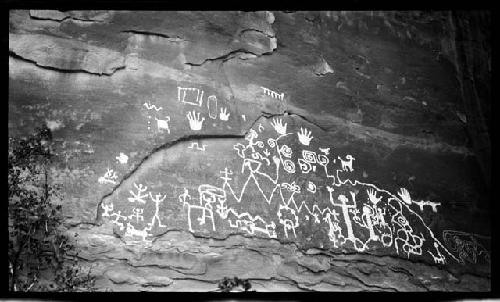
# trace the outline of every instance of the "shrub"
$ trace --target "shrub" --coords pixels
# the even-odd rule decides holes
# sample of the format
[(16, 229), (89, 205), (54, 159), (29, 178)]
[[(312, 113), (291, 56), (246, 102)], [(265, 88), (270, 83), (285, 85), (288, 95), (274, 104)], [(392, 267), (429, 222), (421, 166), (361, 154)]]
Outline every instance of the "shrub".
[(60, 187), (50, 183), (48, 173), (52, 159), (50, 147), (52, 138), (50, 130), (46, 127), (36, 129), (35, 133), (26, 138), (9, 138), (8, 171), (8, 213), (9, 245), (8, 249), (9, 257), (9, 287), (11, 291), (36, 291), (55, 290), (60, 291), (91, 290), (94, 281), (89, 272), (85, 275), (70, 257), (74, 252), (74, 248), (68, 235), (64, 234), (62, 210), (62, 206), (54, 202), (60, 195)]

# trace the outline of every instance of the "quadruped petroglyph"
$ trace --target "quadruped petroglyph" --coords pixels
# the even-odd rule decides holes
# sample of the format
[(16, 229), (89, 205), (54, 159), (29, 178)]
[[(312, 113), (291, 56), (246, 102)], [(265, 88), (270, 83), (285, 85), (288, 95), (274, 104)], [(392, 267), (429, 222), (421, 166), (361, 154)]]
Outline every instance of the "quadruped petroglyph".
[[(351, 154), (339, 154), (333, 146), (323, 146), (319, 140), (314, 138), (312, 130), (299, 125), (297, 129), (289, 129), (287, 119), (276, 117), (255, 124), (255, 129), (249, 129), (243, 140), (232, 145), (233, 165), (220, 165), (218, 176), (208, 183), (180, 185), (181, 194), (177, 193), (174, 198), (166, 192), (151, 192), (146, 184), (134, 183), (125, 202), (133, 204), (126, 214), (112, 202), (103, 202), (101, 216), (108, 219), (124, 232), (124, 237), (137, 239), (141, 242), (150, 242), (155, 230), (169, 228), (169, 222), (162, 219), (162, 208), (166, 203), (178, 205), (178, 211), (184, 213), (186, 228), (191, 232), (226, 232), (231, 230), (253, 236), (299, 241), (314, 234), (316, 238), (332, 248), (349, 248), (361, 253), (376, 249), (385, 249), (406, 258), (421, 257), (442, 265), (452, 260), (459, 263), (471, 262), (476, 263), (481, 256), (489, 262), (489, 252), (472, 235), (455, 231), (443, 232), (444, 245), (420, 216), (422, 212), (436, 214), (441, 203), (427, 200), (414, 200), (407, 188), (401, 188), (394, 194), (371, 183), (358, 180), (354, 176), (356, 158)], [(214, 95), (210, 95), (202, 108), (204, 90), (178, 87), (177, 93), (178, 101), (184, 104), (199, 107), (186, 113), (189, 127), (193, 132), (202, 130), (206, 118), (227, 121), (231, 114), (227, 107), (221, 107)], [(116, 184), (117, 174), (109, 168), (105, 175), (98, 180), (102, 184)], [(191, 141), (187, 148), (196, 151), (207, 152), (206, 145)], [(262, 87), (266, 95), (283, 100), (283, 95)], [(163, 108), (144, 102), (148, 111), (160, 112)], [(159, 130), (170, 132), (167, 121), (157, 124)], [(127, 162), (122, 152), (116, 159), (121, 163)]]

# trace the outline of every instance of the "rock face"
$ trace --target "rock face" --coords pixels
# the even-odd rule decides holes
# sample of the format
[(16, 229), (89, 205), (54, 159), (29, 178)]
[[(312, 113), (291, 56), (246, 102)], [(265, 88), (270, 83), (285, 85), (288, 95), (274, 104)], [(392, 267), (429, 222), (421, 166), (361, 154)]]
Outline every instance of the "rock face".
[(101, 290), (215, 291), (223, 277), (247, 278), (256, 291), (490, 291), (489, 142), (490, 70), (489, 15), (481, 12), (459, 15), (445, 13), (323, 12), (222, 12), (10, 11), (9, 36), (9, 136), (23, 136), (44, 123), (52, 130), (54, 151), (57, 159), (51, 171), (51, 180), (64, 188), (63, 208), (69, 233), (78, 233), (76, 244), (82, 264), (91, 265)]

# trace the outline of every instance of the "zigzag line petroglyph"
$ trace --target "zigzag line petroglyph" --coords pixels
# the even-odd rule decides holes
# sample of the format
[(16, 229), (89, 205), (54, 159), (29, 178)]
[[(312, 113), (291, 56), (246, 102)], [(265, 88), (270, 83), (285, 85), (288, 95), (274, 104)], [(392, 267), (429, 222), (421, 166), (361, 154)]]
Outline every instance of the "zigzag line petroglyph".
[[(220, 173), (221, 185), (199, 184), (197, 198), (192, 198), (187, 187), (177, 198), (187, 212), (187, 224), (190, 232), (205, 230), (215, 232), (221, 224), (248, 234), (278, 238), (278, 234), (289, 239), (306, 236), (302, 227), (305, 219), (311, 225), (328, 228), (326, 239), (336, 248), (346, 245), (361, 253), (378, 246), (393, 249), (396, 255), (427, 257), (438, 264), (446, 263), (448, 256), (458, 262), (476, 262), (479, 255), (483, 255), (489, 262), (489, 252), (473, 238), (459, 232), (447, 231), (443, 236), (453, 251), (459, 254), (457, 258), (439, 241), (420, 215), (411, 208), (417, 205), (422, 212), (427, 205), (435, 213), (440, 203), (428, 201), (414, 201), (406, 188), (400, 188), (396, 195), (371, 183), (351, 179), (355, 157), (349, 153), (343, 156), (331, 154), (331, 148), (319, 148), (319, 154), (314, 150), (299, 150), (297, 155), (289, 146), (298, 146), (289, 140), (297, 138), (302, 145), (309, 146), (313, 132), (301, 127), (301, 132), (287, 133), (288, 124), (280, 118), (273, 118), (269, 124), (277, 132), (271, 137), (259, 138), (259, 134), (263, 133), (264, 127), (260, 122), (256, 130), (250, 129), (242, 142), (232, 145), (242, 167), (226, 166)], [(113, 204), (102, 204), (102, 217), (107, 217), (130, 237), (137, 237), (146, 242), (153, 229), (168, 227), (161, 222), (160, 207), (168, 195), (160, 193), (153, 195), (144, 185), (134, 183), (135, 191), (129, 190), (131, 197), (126, 198), (130, 203), (147, 204), (147, 198), (155, 204), (154, 211), (134, 207), (128, 215), (122, 215)], [(178, 101), (201, 107), (203, 93), (200, 89), (178, 87)], [(266, 209), (266, 216), (258, 215), (239, 209), (246, 195), (251, 202), (262, 201), (263, 206), (274, 209), (272, 214)], [(191, 129), (199, 132), (205, 119), (193, 110), (187, 116)], [(209, 118), (216, 119), (218, 110), (211, 95), (207, 104), (209, 111)], [(113, 183), (117, 174), (109, 168), (104, 177), (99, 178), (100, 183)], [(199, 142), (192, 142), (188, 148), (205, 151), (206, 144), (200, 147)], [(266, 94), (282, 99), (284, 94), (280, 95), (262, 87)], [(229, 114), (221, 109), (220, 119), (225, 121)], [(148, 104), (147, 109), (159, 109)], [(320, 183), (317, 179), (323, 179), (326, 183)]]
[(158, 112), (159, 111), (163, 109), (162, 107), (156, 107), (153, 103), (153, 105), (147, 102), (146, 101), (143, 105), (149, 110), (153, 109)]
[[(257, 149), (263, 147), (263, 141), (257, 141), (258, 135), (257, 131), (251, 129), (245, 138), (247, 144), (236, 143), (233, 147), (237, 154), (243, 161), (240, 172), (247, 175), (240, 192), (236, 193), (230, 183), (233, 172), (227, 168), (221, 171), (223, 183), (221, 188), (217, 188), (225, 201), (227, 192), (237, 203), (241, 202), (249, 183), (253, 181), (265, 202), (270, 205), (273, 198), (278, 197), (279, 205), (278, 215), (279, 223), (283, 225), (283, 235), (296, 237), (296, 228), (300, 226), (299, 215), (304, 215), (305, 219), (309, 220), (309, 215), (313, 217), (315, 223), (327, 222), (329, 229), (328, 237), (336, 246), (351, 242), (357, 251), (367, 251), (370, 242), (379, 242), (386, 247), (393, 246), (397, 254), (404, 253), (408, 258), (412, 255), (422, 255), (423, 243), (428, 240), (434, 241), (434, 252), (427, 251), (436, 263), (441, 263), (445, 260), (440, 250), (444, 251), (454, 259), (459, 260), (447, 250), (434, 235), (420, 216), (416, 213), (401, 199), (393, 194), (370, 183), (361, 182), (357, 180), (342, 179), (341, 174), (353, 172), (353, 155), (347, 155), (345, 159), (338, 157), (341, 167), (331, 175), (328, 168), (329, 160), (325, 154), (329, 154), (329, 148), (320, 150), (323, 154), (317, 154), (313, 151), (303, 150), (302, 158), (298, 160), (304, 174), (313, 171), (312, 165), (318, 164), (322, 166), (327, 179), (331, 179), (331, 185), (327, 186), (331, 206), (341, 209), (341, 213), (330, 207), (321, 207), (314, 203), (311, 207), (304, 199), (298, 206), (294, 196), (302, 191), (295, 183), (278, 182), (280, 174), (280, 165), (287, 172), (284, 162), (291, 159), (292, 152), (287, 145), (279, 143), (280, 139), (286, 137), (291, 133), (286, 133), (287, 124), (280, 119), (274, 119), (271, 124), (280, 136), (274, 139), (270, 138), (266, 141), (272, 151), (278, 153), (271, 158), (275, 168), (275, 178), (261, 169), (266, 166), (266, 160), (272, 153), (268, 151), (263, 151), (264, 157)], [(221, 204), (216, 211), (222, 219), (227, 219), (228, 215), (235, 216), (230, 221), (230, 226), (247, 231), (250, 234), (255, 234), (256, 228), (251, 224), (258, 220), (262, 225), (266, 225), (265, 220), (259, 216), (254, 217), (248, 213), (239, 213), (233, 209)], [(346, 185), (365, 187), (368, 204), (364, 203), (360, 217), (356, 197), (357, 192), (350, 192), (350, 199), (341, 193), (336, 200), (333, 196), (334, 188), (340, 188)], [(431, 238), (426, 240), (422, 232), (417, 235), (403, 212), (407, 212), (417, 217)], [(364, 242), (355, 235), (354, 225), (360, 226), (369, 232), (369, 237)], [(201, 204), (197, 207), (203, 210), (202, 223), (208, 216), (213, 220), (213, 207)], [(272, 185), (266, 194), (261, 185), (261, 181), (269, 181)], [(283, 190), (291, 191), (291, 195), (285, 201)], [(261, 227), (260, 232), (269, 235), (269, 228)], [(342, 234), (341, 222), (345, 225), (347, 235)], [(385, 216), (389, 214), (388, 209), (392, 213), (386, 222)], [(377, 194), (386, 194), (386, 199), (382, 200), (383, 196), (377, 196)], [(268, 167), (271, 161), (267, 160)], [(189, 205), (190, 208), (198, 205)], [(190, 220), (189, 227), (192, 232)], [(275, 223), (271, 221), (268, 226)], [(314, 191), (311, 187), (308, 191)], [(342, 221), (339, 216), (343, 217)]]

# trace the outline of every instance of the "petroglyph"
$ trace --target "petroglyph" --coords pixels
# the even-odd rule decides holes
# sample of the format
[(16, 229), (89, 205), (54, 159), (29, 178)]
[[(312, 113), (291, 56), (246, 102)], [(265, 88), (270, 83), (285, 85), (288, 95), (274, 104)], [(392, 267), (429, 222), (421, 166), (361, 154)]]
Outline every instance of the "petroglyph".
[(164, 129), (165, 130), (170, 134), (170, 131), (168, 123), (170, 121), (170, 117), (168, 116), (166, 116), (165, 119), (157, 119), (155, 116), (154, 118), (157, 122), (157, 128), (161, 133)]
[(319, 148), (319, 151), (323, 153), (325, 154), (323, 155), (329, 155), (330, 153), (330, 148)]
[[(448, 257), (458, 260), (439, 241), (425, 224), (421, 217), (408, 206), (413, 203), (408, 191), (402, 188), (399, 192), (399, 197), (372, 184), (340, 177), (353, 171), (354, 156), (348, 154), (343, 157), (331, 155), (331, 148), (322, 148), (320, 155), (312, 150), (302, 150), (301, 158), (293, 160), (293, 150), (286, 144), (282, 144), (281, 140), (290, 135), (287, 131), (287, 125), (282, 119), (274, 118), (270, 124), (276, 130), (277, 136), (259, 140), (259, 132), (251, 129), (245, 137), (245, 143), (236, 143), (233, 148), (241, 162), (241, 168), (236, 172), (226, 167), (220, 172), (222, 184), (218, 186), (203, 184), (199, 186), (197, 202), (193, 202), (187, 188), (178, 198), (188, 212), (188, 227), (191, 232), (197, 232), (197, 228), (205, 228), (212, 231), (217, 231), (215, 222), (219, 220), (228, 226), (251, 235), (261, 235), (273, 238), (281, 236), (290, 239), (299, 237), (298, 230), (305, 220), (318, 225), (325, 224), (328, 231), (327, 238), (335, 247), (349, 246), (359, 252), (364, 252), (377, 246), (388, 248), (393, 248), (394, 252), (407, 258), (414, 256), (426, 256), (435, 263), (444, 263)], [(280, 181), (281, 171), (295, 173), (294, 167), (297, 163), (300, 167), (302, 172), (306, 174), (311, 172), (322, 173), (331, 184), (324, 186), (329, 196), (328, 204), (297, 199), (304, 192), (317, 194), (318, 186), (309, 180), (303, 192), (300, 186), (294, 182)], [(250, 183), (256, 189), (252, 195), (252, 200), (262, 200), (264, 207), (278, 201), (276, 216), (265, 217), (245, 211), (239, 211), (227, 201), (241, 203)], [(235, 191), (233, 184), (235, 173), (239, 176), (239, 192)], [(330, 171), (335, 163), (334, 158), (340, 159), (334, 170)], [(419, 223), (417, 228), (409, 222)], [(315, 169), (317, 165), (322, 166), (322, 170)], [(347, 190), (347, 194), (341, 193)]]
[(311, 134), (312, 134), (312, 131), (309, 131), (305, 128), (300, 127), (301, 130), (299, 134), (299, 132), (297, 132), (299, 140), (301, 143), (302, 144), (308, 146), (313, 137)]
[[(243, 140), (232, 145), (236, 157), (235, 166), (224, 166), (217, 180), (218, 184), (202, 183), (197, 186), (197, 196), (193, 198), (187, 187), (176, 197), (186, 214), (187, 228), (190, 232), (218, 232), (220, 227), (256, 236), (294, 240), (308, 236), (306, 224), (325, 229), (324, 240), (331, 243), (334, 248), (350, 248), (360, 252), (381, 248), (389, 248), (396, 254), (405, 257), (425, 257), (437, 265), (446, 263), (451, 259), (460, 262), (476, 262), (480, 255), (489, 261), (489, 253), (473, 236), (451, 230), (442, 234), (453, 255), (437, 238), (421, 217), (410, 207), (417, 205), (422, 212), (428, 205), (435, 214), (440, 203), (427, 200), (414, 201), (407, 189), (401, 188), (395, 195), (374, 185), (351, 178), (355, 157), (350, 154), (334, 154), (332, 147), (294, 151), (290, 146), (295, 147), (300, 145), (309, 146), (313, 138), (312, 131), (299, 126), (300, 131), (287, 132), (288, 124), (281, 118), (274, 117), (269, 124), (276, 132), (265, 131), (266, 123), (258, 123), (256, 129), (249, 129)], [(134, 189), (129, 190), (128, 202), (140, 205), (155, 204), (148, 211), (140, 207), (130, 207), (128, 215), (116, 210), (116, 204), (102, 204), (102, 217), (107, 217), (124, 232), (127, 237), (138, 238), (145, 243), (154, 230), (168, 227), (161, 219), (160, 205), (168, 201), (165, 193), (159, 192), (155, 194), (148, 192), (148, 187), (142, 184), (133, 183)], [(201, 106), (203, 93), (196, 88), (179, 88), (178, 93), (179, 101)], [(210, 96), (207, 103), (209, 118), (227, 120), (229, 116), (227, 108), (218, 108), (215, 96)], [(187, 113), (190, 129), (196, 131), (202, 130), (204, 118), (194, 110)], [(99, 178), (101, 183), (116, 183), (116, 174), (109, 168), (104, 177)], [(206, 151), (206, 145), (191, 141), (188, 149)], [(121, 153), (117, 160), (125, 162), (125, 154)], [(261, 214), (252, 212), (258, 207), (263, 207)], [(245, 203), (250, 199), (252, 203), (251, 209)], [(299, 177), (294, 176), (300, 170)]]
[(119, 156), (116, 157), (116, 158), (120, 164), (127, 164), (128, 160), (128, 156), (121, 152), (120, 152)]
[(133, 203), (136, 202), (140, 203), (145, 204), (146, 202), (145, 198), (149, 195), (147, 194), (141, 194), (146, 191), (147, 191), (147, 186), (144, 186), (141, 184), (138, 185), (134, 183), (134, 187), (136, 188), (137, 192), (138, 193), (135, 193), (131, 190), (129, 190), (129, 193), (134, 197), (130, 197), (129, 196), (128, 201)]
[(98, 182), (101, 184), (105, 184), (107, 183), (116, 185), (117, 184), (116, 181), (118, 177), (115, 172), (111, 169), (108, 168), (107, 171), (104, 176), (98, 178)]
[(153, 109), (154, 110), (158, 112), (159, 111), (163, 109), (162, 107), (156, 107), (153, 103), (153, 105), (148, 102), (145, 102), (143, 105), (149, 110)]
[(430, 206), (432, 209), (432, 211), (436, 213), (437, 211), (437, 206), (439, 206), (442, 204), (438, 202), (425, 201), (421, 200), (422, 201), (413, 201), (413, 203), (419, 206), (421, 211), (423, 211), (425, 205), (426, 206)]
[(205, 149), (207, 145), (203, 144), (201, 148), (198, 143), (199, 142), (192, 142), (188, 148), (190, 149), (194, 149), (195, 145), (196, 146), (196, 150), (203, 151), (205, 151)]
[(205, 119), (203, 116), (200, 120), (200, 113), (197, 113), (193, 110), (192, 112), (188, 112), (187, 114), (187, 118), (189, 122), (189, 127), (190, 125), (191, 130), (198, 131), (202, 129), (203, 122)]
[(442, 234), (445, 244), (449, 247), (451, 251), (457, 253), (459, 260), (462, 264), (471, 263), (477, 263), (480, 255), (486, 262), (491, 263), (490, 254), (486, 248), (481, 244), (479, 242), (480, 239), (489, 241), (491, 237), (482, 236), (474, 234), (459, 231), (449, 230), (444, 230)]
[(208, 113), (210, 118), (212, 119), (216, 119), (218, 111), (217, 110), (217, 99), (215, 95), (212, 95), (208, 97), (207, 103)]
[(284, 99), (284, 93), (279, 94), (281, 93), (276, 92), (264, 87), (260, 87), (263, 89), (263, 93), (272, 97), (273, 98), (283, 101)]
[(178, 100), (182, 103), (201, 107), (203, 102), (203, 97), (204, 91), (201, 90), (197, 88), (187, 88), (177, 87), (178, 91)]
[(224, 121), (228, 121), (230, 115), (231, 114), (227, 112), (227, 108), (220, 108), (219, 119)]

